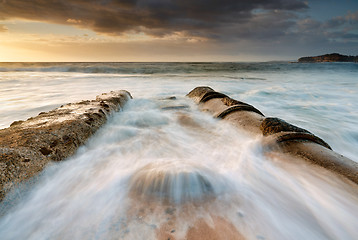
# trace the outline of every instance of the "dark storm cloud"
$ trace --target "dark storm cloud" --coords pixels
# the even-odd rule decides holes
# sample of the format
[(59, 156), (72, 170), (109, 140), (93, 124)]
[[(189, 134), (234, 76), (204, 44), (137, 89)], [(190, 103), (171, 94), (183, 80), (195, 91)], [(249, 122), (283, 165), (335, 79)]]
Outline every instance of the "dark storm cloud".
[[(164, 36), (176, 32), (183, 32), (188, 35), (209, 38), (234, 37), (271, 34), (270, 29), (275, 33), (281, 34), (284, 29), (290, 27), (292, 16), (290, 12), (303, 10), (308, 7), (304, 1), (300, 0), (177, 0), (94, 0), (90, 1), (84, 0), (35, 0), (31, 1), (25, 0), (1, 0), (0, 5), (0, 19), (25, 19), (65, 24), (73, 24), (79, 27), (92, 29), (97, 32), (118, 35), (128, 31), (141, 32), (156, 36)], [(257, 27), (258, 31), (253, 33), (252, 29)], [(266, 21), (272, 21), (270, 26)]]
[(295, 30), (290, 33), (295, 35), (299, 38), (303, 39), (303, 38), (307, 39), (309, 38), (313, 41), (320, 40), (323, 44), (325, 41), (340, 42), (357, 42), (358, 40), (357, 36), (358, 24), (358, 10), (357, 12), (349, 13), (343, 16), (334, 17), (330, 19), (325, 21), (321, 21), (315, 20), (311, 18), (301, 19), (296, 22)]
[(345, 27), (350, 26), (358, 26), (358, 11), (356, 12), (351, 12), (349, 13), (345, 16), (341, 16), (335, 17), (325, 22), (324, 26), (327, 28), (335, 28), (345, 26)]

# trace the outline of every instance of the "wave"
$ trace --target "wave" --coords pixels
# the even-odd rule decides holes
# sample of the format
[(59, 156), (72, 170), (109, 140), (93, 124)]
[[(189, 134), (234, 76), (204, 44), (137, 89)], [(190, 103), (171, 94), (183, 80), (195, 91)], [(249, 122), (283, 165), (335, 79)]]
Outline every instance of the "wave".
[(111, 63), (107, 62), (97, 63), (32, 63), (0, 63), (0, 72), (72, 72), (96, 74), (96, 73), (121, 74), (169, 74), (194, 73), (237, 72), (271, 72), (297, 70), (297, 69), (308, 70), (312, 69), (317, 70), (317, 68), (322, 70), (337, 69), (335, 65), (339, 64), (340, 69), (345, 70), (356, 69), (358, 65), (353, 63), (342, 64), (336, 63), (312, 64), (295, 64), (288, 62), (272, 62), (250, 63), (234, 63), (224, 62), (186, 63), (121, 63), (117, 62)]

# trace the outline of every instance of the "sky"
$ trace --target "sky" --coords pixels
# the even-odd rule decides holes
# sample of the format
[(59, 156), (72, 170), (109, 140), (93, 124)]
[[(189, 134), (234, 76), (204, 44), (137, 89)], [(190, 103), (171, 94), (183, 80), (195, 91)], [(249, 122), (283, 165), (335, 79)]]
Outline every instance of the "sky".
[(312, 56), (336, 52), (349, 55), (358, 55), (358, 0), (182, 0), (8, 0), (0, 0), (0, 62), (28, 61), (55, 62), (97, 62), (108, 61), (113, 62), (192, 61), (252, 61), (295, 60), (302, 56)]

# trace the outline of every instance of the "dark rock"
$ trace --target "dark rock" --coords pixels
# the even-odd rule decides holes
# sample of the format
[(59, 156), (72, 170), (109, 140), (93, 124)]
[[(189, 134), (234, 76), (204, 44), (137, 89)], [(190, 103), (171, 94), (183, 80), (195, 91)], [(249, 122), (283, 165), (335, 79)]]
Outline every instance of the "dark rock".
[(95, 116), (101, 118), (104, 116), (98, 113), (94, 113)]
[(222, 100), (223, 103), (228, 106), (241, 105), (243, 105), (252, 106), (248, 104), (237, 100), (233, 99), (229, 97), (224, 97)]
[(260, 128), (262, 132), (263, 135), (265, 136), (281, 132), (297, 132), (310, 133), (310, 132), (302, 128), (297, 127), (291, 124), (290, 124), (283, 120), (278, 118), (274, 118), (268, 117), (269, 118), (265, 118), (261, 124)]
[(100, 114), (104, 115), (105, 116), (106, 115), (104, 111), (101, 109), (97, 112)]
[(23, 162), (30, 162), (31, 160), (27, 158), (26, 158), (21, 161)]
[(190, 107), (186, 105), (179, 105), (177, 106), (170, 106), (160, 108), (163, 110), (174, 110), (187, 109)]
[(192, 99), (198, 104), (203, 97), (203, 96), (209, 92), (215, 92), (212, 88), (205, 86), (200, 86), (195, 88), (186, 95), (188, 97)]
[(20, 120), (19, 121), (15, 121), (12, 123), (11, 123), (10, 127), (18, 125), (24, 122), (25, 121)]
[(219, 98), (227, 98), (227, 94), (226, 96), (225, 94), (213, 91), (208, 91), (210, 92), (206, 92), (202, 97), (199, 102), (202, 103), (209, 101), (210, 99)]
[(177, 99), (176, 96), (172, 96), (168, 97), (161, 98), (158, 100), (176, 100)]
[(61, 138), (63, 139), (63, 143), (66, 144), (70, 143), (71, 139), (68, 135), (65, 135)]
[(39, 151), (44, 155), (48, 155), (53, 151), (45, 147), (42, 147), (42, 149), (41, 147)]
[(59, 141), (57, 138), (56, 140), (52, 141), (52, 143), (50, 145), (51, 149), (52, 148), (58, 145)]
[(352, 56), (342, 55), (338, 53), (330, 53), (332, 54), (327, 54), (318, 56), (310, 57), (302, 57), (298, 59), (298, 62), (303, 63), (323, 62), (358, 62), (358, 56)]
[(176, 210), (175, 208), (169, 207), (167, 209), (166, 207), (165, 213), (169, 215), (173, 215)]
[(264, 117), (264, 116), (259, 110), (254, 107), (250, 105), (243, 105), (239, 104), (241, 105), (235, 105), (228, 108), (222, 112), (218, 115), (217, 114), (216, 118), (220, 118), (223, 119), (228, 115), (234, 112), (243, 111), (254, 112)]
[(178, 99), (174, 96), (170, 96), (172, 97), (168, 97), (165, 99), (170, 100), (174, 100)]
[(308, 141), (316, 143), (321, 145), (331, 150), (331, 147), (323, 140), (305, 129), (295, 126), (281, 119), (277, 118), (265, 118), (262, 122), (260, 126), (260, 130), (261, 130), (264, 136), (273, 135), (279, 133), (283, 133), (276, 137), (276, 142), (281, 143), (291, 141)]

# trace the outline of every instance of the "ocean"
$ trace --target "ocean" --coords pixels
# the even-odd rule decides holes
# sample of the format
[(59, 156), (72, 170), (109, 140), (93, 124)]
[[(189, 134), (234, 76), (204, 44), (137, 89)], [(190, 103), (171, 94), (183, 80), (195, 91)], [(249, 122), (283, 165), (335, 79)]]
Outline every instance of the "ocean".
[[(358, 63), (314, 63), (264, 62), (260, 63), (0, 63), (0, 128), (6, 128), (14, 121), (23, 120), (67, 103), (91, 99), (104, 92), (125, 89), (134, 97), (120, 112), (113, 114), (106, 125), (102, 128), (72, 157), (65, 161), (49, 166), (33, 185), (26, 187), (18, 201), (10, 209), (6, 202), (1, 204), (0, 231), (1, 239), (154, 239), (166, 218), (155, 208), (149, 211), (151, 204), (147, 203), (141, 207), (133, 207), (134, 201), (130, 196), (131, 181), (147, 167), (153, 172), (159, 171), (175, 175), (178, 183), (170, 193), (175, 200), (173, 204), (175, 210), (169, 217), (175, 216), (175, 233), (179, 239), (183, 239), (186, 231), (198, 216), (210, 223), (215, 215), (234, 223), (235, 228), (248, 239), (355, 239), (358, 235), (358, 196), (347, 189), (345, 183), (323, 172), (308, 168), (305, 164), (279, 163), (263, 154), (259, 139), (254, 139), (224, 122), (214, 119), (209, 115), (200, 111), (185, 95), (198, 86), (208, 86), (233, 98), (251, 104), (267, 116), (278, 117), (290, 123), (308, 130), (323, 139), (338, 153), (358, 162)], [(203, 176), (211, 187), (216, 197), (212, 202), (190, 209), (190, 217), (182, 215), (185, 199), (201, 198), (205, 191), (198, 182)], [(197, 124), (198, 128), (185, 127), (179, 124), (179, 116), (188, 116)], [(182, 109), (166, 110), (162, 108), (172, 103), (165, 98), (176, 96), (175, 104), (189, 106)], [(179, 170), (189, 174), (183, 184), (182, 175), (176, 175)]]

